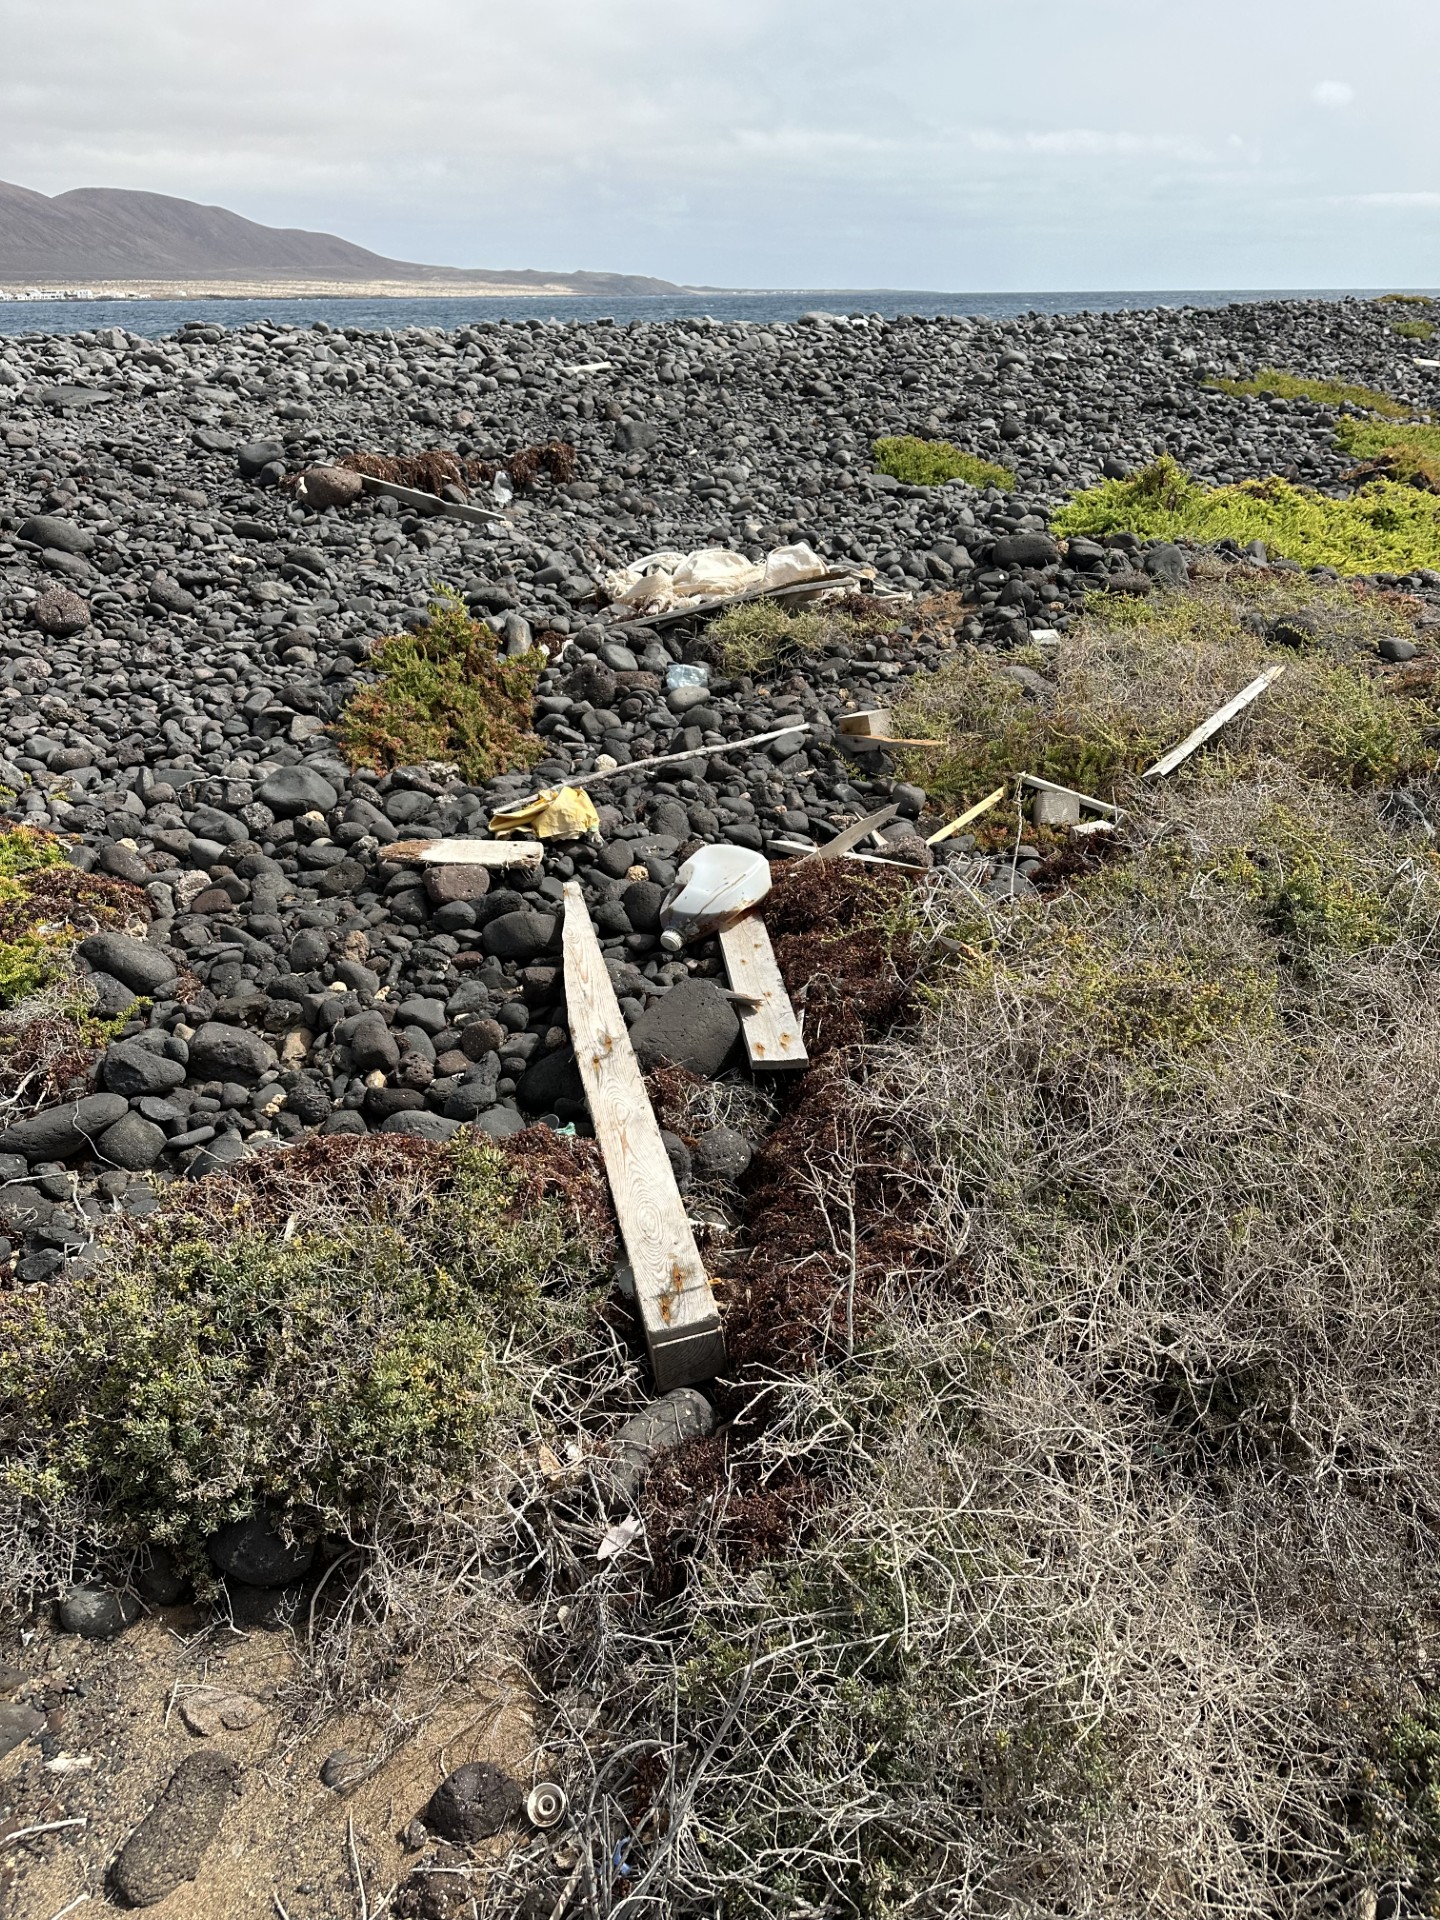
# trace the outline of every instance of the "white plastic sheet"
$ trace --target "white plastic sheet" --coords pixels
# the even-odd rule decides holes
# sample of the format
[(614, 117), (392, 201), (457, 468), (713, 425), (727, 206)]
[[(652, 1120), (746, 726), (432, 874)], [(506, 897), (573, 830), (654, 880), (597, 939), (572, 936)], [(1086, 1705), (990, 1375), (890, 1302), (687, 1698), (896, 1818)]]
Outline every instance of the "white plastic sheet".
[(727, 598), (760, 589), (773, 589), (823, 578), (829, 570), (827, 563), (803, 542), (773, 550), (763, 562), (752, 562), (736, 551), (709, 547), (686, 554), (672, 550), (657, 551), (606, 575), (602, 585), (610, 600), (633, 614), (665, 613), (693, 601)]

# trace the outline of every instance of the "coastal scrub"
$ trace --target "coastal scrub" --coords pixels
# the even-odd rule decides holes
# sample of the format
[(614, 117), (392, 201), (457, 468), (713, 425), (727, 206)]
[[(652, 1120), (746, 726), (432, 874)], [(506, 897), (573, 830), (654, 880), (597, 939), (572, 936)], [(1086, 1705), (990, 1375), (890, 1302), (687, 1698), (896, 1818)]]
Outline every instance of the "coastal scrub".
[(515, 659), (503, 657), (493, 631), (471, 616), (460, 597), (442, 589), (431, 605), (427, 624), (417, 632), (401, 632), (382, 641), (369, 658), (378, 678), (353, 696), (336, 726), (335, 737), (352, 765), (386, 771), (398, 766), (437, 762), (455, 764), (466, 781), (481, 782), (498, 772), (533, 764), (543, 749), (529, 729), (534, 685), (544, 663), (544, 653), (535, 649)]
[(1063, 535), (1107, 535), (1127, 530), (1142, 538), (1212, 543), (1229, 539), (1242, 545), (1261, 540), (1271, 552), (1307, 568), (1328, 567), (1347, 576), (1440, 567), (1440, 499), (1393, 480), (1381, 479), (1342, 500), (1271, 477), (1207, 490), (1167, 456), (1131, 479), (1107, 481), (1077, 494), (1053, 519), (1054, 530)]

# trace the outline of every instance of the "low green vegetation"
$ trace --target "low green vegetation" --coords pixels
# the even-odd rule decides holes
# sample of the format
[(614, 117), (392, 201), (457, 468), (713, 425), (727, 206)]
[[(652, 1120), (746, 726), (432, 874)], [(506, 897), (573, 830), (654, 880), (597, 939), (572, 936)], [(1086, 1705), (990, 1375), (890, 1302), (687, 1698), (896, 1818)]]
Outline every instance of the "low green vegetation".
[(722, 670), (731, 675), (764, 673), (786, 658), (822, 651), (833, 625), (821, 612), (802, 609), (790, 610), (775, 600), (759, 600), (736, 606), (721, 614), (707, 629), (708, 636), (718, 648)]
[[(1412, 629), (1406, 609), (1369, 591), (1342, 584), (1237, 572), (1226, 578), (1197, 581), (1189, 594), (1142, 599), (1097, 596), (1048, 667), (1054, 692), (1041, 699), (1009, 675), (1006, 661), (982, 650), (959, 654), (933, 675), (910, 680), (894, 718), (903, 735), (947, 740), (947, 749), (915, 753), (909, 771), (946, 805), (965, 806), (1025, 771), (1107, 800), (1131, 791), (1135, 776), (1269, 663), (1285, 661), (1286, 673), (1188, 767), (1185, 779), (1232, 778), (1239, 769), (1281, 760), (1307, 779), (1359, 790), (1426, 776), (1435, 767), (1440, 716), (1431, 682), (1387, 679), (1374, 650), (1377, 639)], [(986, 845), (1014, 837), (1014, 812), (1000, 807), (976, 828)]]
[(107, 1233), (104, 1259), (91, 1276), (38, 1296), (6, 1295), (0, 1353), (0, 1496), (13, 1533), (41, 1533), (60, 1516), (95, 1515), (110, 1546), (169, 1543), (195, 1564), (200, 1542), (220, 1524), (273, 1502), (313, 1528), (366, 1527), (384, 1504), (438, 1499), (466, 1485), (477, 1456), (522, 1410), (528, 1352), (562, 1341), (572, 1309), (546, 1293), (562, 1276), (571, 1301), (581, 1295), (601, 1256), (556, 1202), (516, 1202), (517, 1180), (499, 1149), (470, 1135), (441, 1150), (385, 1140), (318, 1141), (287, 1161), (279, 1196), (176, 1188), (145, 1225)]
[(1421, 306), (1428, 307), (1432, 304), (1432, 297), (1424, 294), (1397, 292), (1392, 292), (1378, 296), (1377, 305)]
[(379, 678), (354, 696), (335, 727), (336, 740), (353, 765), (380, 770), (432, 762), (455, 764), (467, 781), (482, 781), (499, 772), (532, 764), (544, 749), (529, 729), (534, 683), (544, 664), (544, 654), (535, 649), (513, 660), (502, 656), (494, 634), (485, 623), (472, 618), (458, 596), (442, 591), (431, 605), (429, 623), (417, 633), (404, 632), (383, 640), (369, 659)]
[(877, 470), (910, 485), (938, 486), (957, 479), (979, 489), (994, 487), (1008, 491), (1015, 487), (1015, 474), (1011, 469), (966, 452), (949, 442), (927, 440), (914, 436), (888, 436), (875, 440), (873, 451)]
[(1340, 422), (1336, 430), (1336, 440), (1341, 449), (1363, 463), (1383, 463), (1386, 476), (1410, 486), (1440, 492), (1440, 424), (1389, 424), (1352, 418)]
[(871, 636), (892, 630), (899, 618), (878, 602), (853, 601), (810, 608), (791, 608), (776, 600), (755, 600), (729, 609), (707, 626), (706, 637), (717, 649), (721, 670), (730, 675), (760, 675), (771, 673), (802, 656), (814, 656), (836, 647), (851, 649)]
[(1435, 326), (1427, 320), (1414, 319), (1391, 321), (1391, 330), (1400, 337), (1421, 342), (1429, 342), (1435, 338)]
[(78, 936), (63, 918), (55, 919), (49, 902), (39, 900), (34, 877), (66, 864), (63, 846), (51, 836), (18, 826), (0, 833), (0, 1008), (10, 1008), (34, 993), (65, 966)]
[(1301, 399), (1327, 406), (1349, 406), (1394, 419), (1411, 418), (1411, 409), (1382, 392), (1359, 385), (1315, 377), (1286, 373), (1273, 368), (1262, 368), (1255, 375), (1244, 378), (1215, 377), (1206, 383), (1214, 389), (1238, 397), (1272, 396), (1285, 399)]
[(1065, 535), (1105, 535), (1126, 530), (1145, 538), (1211, 543), (1229, 539), (1244, 545), (1261, 540), (1270, 552), (1307, 568), (1328, 567), (1342, 574), (1357, 575), (1440, 567), (1440, 500), (1410, 486), (1382, 478), (1347, 499), (1338, 499), (1273, 478), (1214, 488), (1202, 487), (1171, 459), (1164, 458), (1131, 479), (1107, 481), (1076, 495), (1053, 519), (1054, 530)]

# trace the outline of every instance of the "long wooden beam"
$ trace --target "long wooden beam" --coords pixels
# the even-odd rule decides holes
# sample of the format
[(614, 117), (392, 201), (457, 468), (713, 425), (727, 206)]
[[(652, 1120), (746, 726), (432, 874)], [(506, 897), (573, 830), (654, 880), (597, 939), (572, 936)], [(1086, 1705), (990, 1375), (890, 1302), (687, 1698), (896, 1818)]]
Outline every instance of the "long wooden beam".
[(726, 1354), (717, 1305), (699, 1253), (579, 883), (571, 880), (564, 887), (563, 953), (568, 1022), (575, 1055), (632, 1272), (657, 1389), (661, 1392), (714, 1377), (724, 1367)]

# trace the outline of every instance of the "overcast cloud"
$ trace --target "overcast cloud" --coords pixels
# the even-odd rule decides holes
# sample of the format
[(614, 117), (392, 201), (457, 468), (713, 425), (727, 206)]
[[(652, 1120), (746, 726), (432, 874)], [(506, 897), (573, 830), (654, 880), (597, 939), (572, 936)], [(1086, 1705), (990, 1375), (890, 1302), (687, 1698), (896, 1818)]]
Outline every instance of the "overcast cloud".
[(0, 177), (52, 194), (81, 184), (138, 187), (218, 203), (265, 222), (328, 229), (393, 256), (459, 265), (610, 268), (708, 285), (996, 290), (1440, 285), (1440, 120), (1433, 101), (1440, 51), (1438, 0), (992, 0), (243, 0), (0, 0)]

